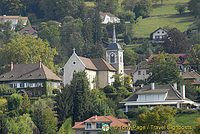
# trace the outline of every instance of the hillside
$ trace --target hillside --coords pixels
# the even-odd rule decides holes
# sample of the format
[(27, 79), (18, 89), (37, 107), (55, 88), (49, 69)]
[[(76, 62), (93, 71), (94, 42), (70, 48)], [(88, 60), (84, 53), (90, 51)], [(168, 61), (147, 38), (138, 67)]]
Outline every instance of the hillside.
[(139, 37), (149, 37), (150, 33), (160, 27), (175, 27), (182, 31), (182, 32), (185, 30), (192, 24), (193, 18), (194, 17), (187, 13), (186, 13), (182, 15), (179, 15), (177, 11), (175, 10), (175, 6), (177, 2), (186, 4), (189, 0), (166, 0), (168, 1), (164, 1), (164, 5), (162, 6), (158, 3), (153, 5), (153, 9), (151, 13), (151, 17), (146, 18), (141, 20), (137, 25), (133, 25), (134, 30), (135, 34), (134, 36)]

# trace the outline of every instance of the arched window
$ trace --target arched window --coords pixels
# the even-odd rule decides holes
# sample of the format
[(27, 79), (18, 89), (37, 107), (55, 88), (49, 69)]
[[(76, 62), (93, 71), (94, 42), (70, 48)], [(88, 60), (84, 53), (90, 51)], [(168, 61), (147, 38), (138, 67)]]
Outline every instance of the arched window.
[(115, 63), (115, 55), (116, 54), (112, 53), (110, 55), (110, 63)]

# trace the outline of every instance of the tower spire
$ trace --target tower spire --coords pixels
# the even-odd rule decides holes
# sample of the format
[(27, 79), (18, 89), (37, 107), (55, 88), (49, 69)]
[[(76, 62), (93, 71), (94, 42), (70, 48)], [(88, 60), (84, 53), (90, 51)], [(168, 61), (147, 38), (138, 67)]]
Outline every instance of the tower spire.
[(113, 25), (113, 40), (112, 38), (113, 43), (116, 43), (116, 41), (117, 43), (116, 38), (115, 25)]

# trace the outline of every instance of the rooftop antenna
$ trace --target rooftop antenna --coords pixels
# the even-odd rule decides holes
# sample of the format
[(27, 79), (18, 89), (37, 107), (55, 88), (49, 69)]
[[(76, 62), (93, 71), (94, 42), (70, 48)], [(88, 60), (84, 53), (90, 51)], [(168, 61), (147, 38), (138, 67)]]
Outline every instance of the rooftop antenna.
[(116, 40), (116, 38), (115, 25), (113, 25), (113, 43), (114, 43), (118, 42)]

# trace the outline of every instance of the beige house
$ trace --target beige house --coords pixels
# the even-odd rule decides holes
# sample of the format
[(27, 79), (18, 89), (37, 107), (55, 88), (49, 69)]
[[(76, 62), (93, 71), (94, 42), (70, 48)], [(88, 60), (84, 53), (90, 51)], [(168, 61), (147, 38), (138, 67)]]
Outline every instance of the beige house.
[(113, 35), (113, 40), (108, 46), (106, 49), (106, 60), (105, 60), (102, 58), (92, 59), (78, 56), (75, 51), (75, 48), (72, 55), (67, 62), (64, 67), (64, 74), (63, 79), (64, 85), (69, 84), (73, 78), (73, 73), (77, 72), (84, 71), (87, 73), (87, 77), (90, 85), (90, 89), (98, 88), (102, 88), (106, 86), (106, 85), (110, 85), (114, 82), (114, 78), (113, 75), (118, 74), (122, 74), (123, 77), (124, 75), (124, 71), (123, 54), (123, 50), (120, 45), (116, 42), (115, 28), (114, 26)]
[(116, 117), (110, 116), (94, 116), (82, 122), (75, 122), (75, 125), (72, 127), (76, 134), (99, 134), (99, 132), (101, 132), (103, 128), (102, 125), (107, 124), (109, 125), (109, 128), (106, 129), (109, 129), (113, 127), (115, 128), (113, 129), (118, 129), (122, 130), (122, 134), (130, 134), (130, 129), (129, 131), (130, 125), (130, 120), (126, 119), (117, 119)]

